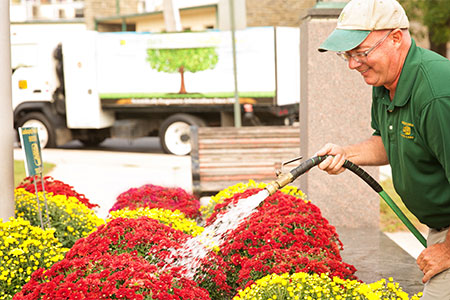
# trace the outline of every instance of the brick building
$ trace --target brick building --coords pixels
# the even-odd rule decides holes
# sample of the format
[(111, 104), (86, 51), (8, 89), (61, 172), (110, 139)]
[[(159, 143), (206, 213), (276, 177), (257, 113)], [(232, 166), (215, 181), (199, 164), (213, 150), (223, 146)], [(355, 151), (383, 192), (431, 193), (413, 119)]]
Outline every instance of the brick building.
[[(164, 21), (162, 9), (162, 0), (85, 0), (84, 16), (87, 28), (102, 31), (113, 31), (128, 30), (158, 32), (164, 31)], [(318, 0), (234, 0), (240, 23), (247, 27), (260, 26), (284, 26), (299, 27), (302, 17), (306, 15), (308, 9), (314, 6)], [(190, 30), (194, 31), (215, 28), (221, 28), (221, 18), (229, 19), (229, 13), (221, 14), (221, 10), (229, 12), (228, 7), (229, 0), (194, 0), (176, 2), (179, 6), (180, 18), (183, 30)]]

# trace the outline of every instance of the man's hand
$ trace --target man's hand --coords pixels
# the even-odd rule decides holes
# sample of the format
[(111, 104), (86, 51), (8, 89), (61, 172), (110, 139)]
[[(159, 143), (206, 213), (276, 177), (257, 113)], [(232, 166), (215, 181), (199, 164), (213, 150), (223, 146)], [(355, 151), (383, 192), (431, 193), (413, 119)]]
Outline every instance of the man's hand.
[(435, 275), (450, 268), (450, 248), (445, 241), (444, 243), (438, 243), (431, 246), (422, 251), (422, 252), (417, 259), (417, 264), (424, 274), (422, 281), (425, 283), (429, 280)]
[(318, 165), (319, 169), (323, 170), (331, 174), (341, 174), (345, 169), (343, 165), (347, 159), (348, 160), (355, 164), (362, 166), (376, 166), (388, 164), (388, 159), (381, 137), (373, 135), (368, 139), (360, 143), (343, 147), (333, 144), (327, 144), (319, 150), (316, 154), (318, 156), (330, 155), (332, 157), (329, 157)]
[(342, 173), (345, 169), (343, 165), (346, 159), (346, 153), (343, 147), (337, 145), (331, 144), (327, 144), (316, 153), (317, 156), (331, 155), (318, 165), (318, 168), (325, 171), (330, 174), (334, 174), (334, 175)]

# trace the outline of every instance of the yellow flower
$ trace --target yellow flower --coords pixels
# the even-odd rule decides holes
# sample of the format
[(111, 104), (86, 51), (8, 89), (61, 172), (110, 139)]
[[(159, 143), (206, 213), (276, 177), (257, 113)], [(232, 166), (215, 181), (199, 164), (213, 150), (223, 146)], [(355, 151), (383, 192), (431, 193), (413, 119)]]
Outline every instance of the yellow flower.
[(193, 236), (199, 235), (204, 231), (203, 227), (197, 225), (195, 221), (186, 217), (185, 214), (178, 210), (172, 211), (171, 210), (154, 208), (153, 209), (140, 207), (134, 210), (130, 210), (127, 208), (120, 210), (111, 212), (107, 222), (120, 217), (125, 218), (138, 218), (143, 216), (160, 221), (160, 222), (173, 228), (184, 232)]
[[(32, 226), (29, 221), (19, 218), (10, 218), (9, 221), (0, 224), (0, 232), (4, 233), (0, 239), (0, 249), (2, 249), (0, 257), (2, 261), (0, 277), (0, 299), (11, 299), (11, 296), (17, 293), (26, 282), (29, 281), (32, 270), (43, 267), (50, 267), (55, 262), (61, 260), (68, 249), (62, 248), (60, 243), (53, 234), (55, 230), (42, 230), (41, 228)], [(52, 252), (51, 256), (45, 255)]]
[[(226, 199), (231, 197), (237, 193), (243, 193), (248, 189), (261, 188), (265, 188), (268, 184), (263, 182), (258, 183), (250, 179), (248, 183), (239, 183), (222, 190), (215, 195), (211, 197), (209, 204), (200, 208), (203, 218), (206, 219), (214, 212), (214, 208), (216, 204), (221, 203)], [(282, 192), (302, 199), (306, 199), (306, 195), (300, 190), (295, 187), (287, 185), (280, 190)]]
[(270, 274), (256, 281), (251, 287), (244, 290), (239, 290), (234, 299), (236, 300), (263, 299), (313, 299), (333, 299), (337, 300), (350, 299), (355, 299), (378, 300), (385, 299), (408, 300), (418, 300), (421, 294), (410, 297), (398, 287), (398, 283), (394, 283), (392, 278), (387, 284), (385, 279), (369, 284), (361, 283), (355, 280), (345, 280), (335, 277), (331, 278), (326, 274), (309, 274), (301, 272), (292, 274)]
[(9, 253), (11, 255), (17, 256), (21, 255), (25, 253), (22, 249), (16, 248), (12, 249)]
[[(105, 221), (97, 217), (94, 212), (76, 198), (63, 195), (54, 195), (50, 192), (46, 197), (49, 210), (50, 225), (54, 227), (54, 235), (67, 247), (71, 247), (79, 238), (87, 236), (89, 233), (100, 225), (105, 223)], [(25, 217), (35, 226), (40, 226), (40, 221), (36, 213), (38, 210), (38, 206), (35, 195), (21, 188), (15, 190), (16, 210), (16, 215), (21, 215)], [(39, 193), (38, 195), (40, 199), (41, 210), (45, 217), (45, 200), (43, 194)]]

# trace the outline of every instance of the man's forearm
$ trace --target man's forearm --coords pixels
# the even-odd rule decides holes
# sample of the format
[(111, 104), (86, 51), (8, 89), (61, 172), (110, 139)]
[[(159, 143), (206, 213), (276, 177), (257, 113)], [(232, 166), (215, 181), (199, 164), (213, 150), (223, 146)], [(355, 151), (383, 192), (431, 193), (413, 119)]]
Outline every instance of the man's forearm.
[(381, 137), (377, 136), (373, 136), (367, 140), (363, 142), (345, 147), (344, 148), (347, 155), (347, 159), (351, 161), (356, 164), (363, 166), (375, 166), (384, 165), (388, 164), (388, 160), (387, 156)]

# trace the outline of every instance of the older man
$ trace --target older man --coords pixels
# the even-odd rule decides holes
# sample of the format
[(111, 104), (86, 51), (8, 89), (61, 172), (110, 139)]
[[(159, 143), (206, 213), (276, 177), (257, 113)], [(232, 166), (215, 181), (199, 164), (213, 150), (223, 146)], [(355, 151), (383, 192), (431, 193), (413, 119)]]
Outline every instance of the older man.
[(391, 165), (394, 185), (396, 190), (409, 210), (423, 223), (430, 228), (427, 240), (428, 247), (418, 256), (417, 263), (424, 274), (423, 281), (425, 285), (423, 299), (450, 300), (450, 235), (449, 231), (450, 219), (450, 61), (434, 52), (418, 47), (410, 36), (408, 19), (403, 9), (396, 0), (352, 0), (346, 6), (339, 17), (337, 27), (320, 47), (318, 51), (334, 51), (347, 62), (350, 69), (358, 71), (366, 83), (373, 86), (372, 99), (372, 118), (371, 122), (374, 132), (367, 140), (357, 144), (343, 147), (329, 143), (318, 151), (317, 155), (331, 155), (318, 166), (330, 174), (338, 174), (344, 171), (343, 164), (346, 159), (360, 165)]

